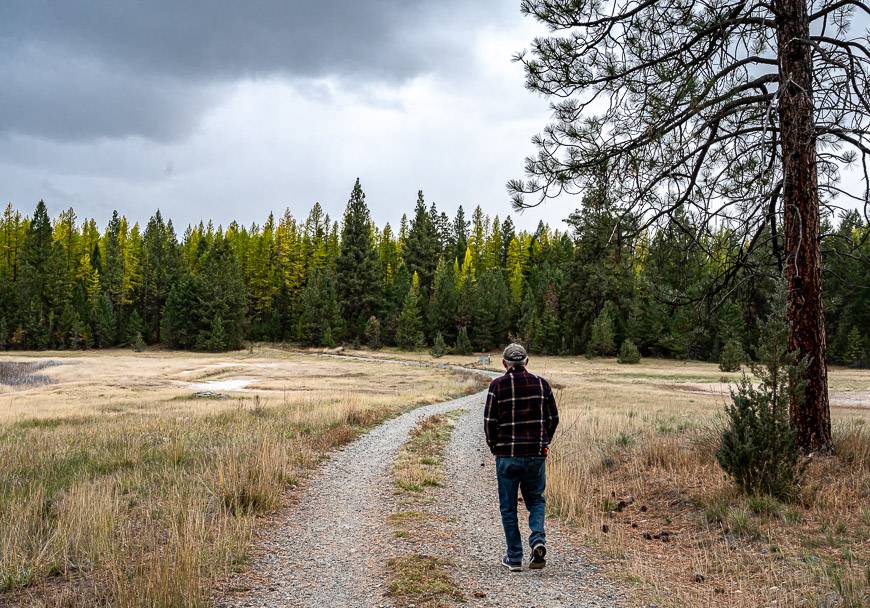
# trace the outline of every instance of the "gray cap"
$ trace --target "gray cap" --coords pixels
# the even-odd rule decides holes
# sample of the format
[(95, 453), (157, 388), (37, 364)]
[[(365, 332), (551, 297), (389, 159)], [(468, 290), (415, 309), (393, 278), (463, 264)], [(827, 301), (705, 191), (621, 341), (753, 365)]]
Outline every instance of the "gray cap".
[(523, 363), (528, 357), (527, 353), (523, 346), (517, 343), (511, 343), (505, 349), (503, 355), (503, 360), (513, 363)]

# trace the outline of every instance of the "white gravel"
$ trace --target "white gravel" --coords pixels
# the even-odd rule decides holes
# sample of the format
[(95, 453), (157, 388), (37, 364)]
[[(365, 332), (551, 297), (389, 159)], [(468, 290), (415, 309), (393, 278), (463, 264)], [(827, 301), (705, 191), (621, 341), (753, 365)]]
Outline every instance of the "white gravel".
[(457, 566), (454, 574), (465, 596), (465, 606), (537, 607), (550, 608), (618, 606), (619, 593), (601, 578), (583, 557), (584, 553), (552, 520), (548, 520), (548, 564), (545, 570), (510, 573), (497, 563), (505, 547), (499, 519), (493, 460), (485, 446), (482, 429), (483, 393), (420, 408), (384, 423), (334, 454), (307, 483), (297, 502), (258, 543), (258, 549), (248, 571), (225, 584), (213, 603), (219, 607), (385, 607), (394, 604), (386, 595), (385, 562), (399, 550), (387, 521), (389, 514), (401, 508), (393, 491), (390, 469), (397, 452), (416, 423), (424, 417), (458, 408), (468, 410), (458, 421), (446, 455), (446, 484), (436, 492), (427, 510), (443, 516), (443, 529), (418, 550), (426, 554), (447, 557)]

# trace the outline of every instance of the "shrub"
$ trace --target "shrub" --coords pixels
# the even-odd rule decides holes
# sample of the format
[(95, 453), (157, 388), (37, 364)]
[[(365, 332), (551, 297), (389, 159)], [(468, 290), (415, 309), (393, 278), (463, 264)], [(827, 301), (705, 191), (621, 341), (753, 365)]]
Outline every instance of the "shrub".
[(745, 373), (731, 392), (732, 402), (726, 406), (727, 422), (716, 457), (721, 467), (731, 476), (742, 491), (748, 494), (768, 494), (780, 499), (788, 499), (794, 497), (805, 468), (801, 455), (795, 441), (795, 433), (789, 422), (789, 401), (803, 399), (803, 384), (800, 379), (807, 365), (807, 359), (798, 359), (795, 353), (788, 351), (788, 329), (781, 311), (785, 308), (774, 306), (774, 312), (763, 323), (758, 351), (759, 364), (750, 364), (752, 372), (761, 381), (756, 387)]
[(131, 342), (132, 349), (136, 352), (143, 352), (145, 349), (145, 343), (142, 336), (140, 332), (136, 332), (136, 334), (132, 337)]
[(635, 364), (640, 362), (641, 356), (637, 347), (630, 339), (625, 339), (622, 344), (618, 353), (617, 358), (618, 363), (623, 364)]
[(431, 351), (431, 355), (436, 358), (439, 358), (446, 354), (447, 349), (446, 344), (441, 333), (437, 332), (435, 337)]
[(724, 372), (735, 372), (740, 370), (742, 363), (745, 358), (745, 354), (739, 341), (732, 338), (727, 340), (720, 355), (719, 365), (719, 369)]
[(377, 350), (381, 347), (381, 325), (379, 319), (373, 315), (367, 321), (364, 332), (367, 345), (370, 349)]
[(457, 337), (455, 351), (458, 354), (466, 355), (471, 353), (473, 349), (465, 326), (461, 326), (459, 330)]

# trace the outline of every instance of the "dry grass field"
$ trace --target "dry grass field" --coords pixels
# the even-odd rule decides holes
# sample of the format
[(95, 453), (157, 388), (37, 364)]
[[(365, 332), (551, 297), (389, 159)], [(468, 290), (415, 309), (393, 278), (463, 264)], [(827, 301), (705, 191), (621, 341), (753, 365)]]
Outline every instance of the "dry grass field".
[(610, 572), (633, 585), (639, 598), (659, 606), (721, 606), (755, 608), (762, 606), (868, 606), (870, 597), (870, 372), (841, 369), (831, 371), (836, 456), (812, 461), (798, 502), (783, 505), (769, 498), (740, 496), (713, 458), (723, 420), (720, 412), (728, 397), (716, 365), (658, 361), (629, 366), (612, 363), (544, 359), (539, 368), (559, 389), (563, 424), (552, 453), (549, 493), (553, 511), (573, 522), (608, 559)]
[[(587, 542), (597, 549), (608, 572), (628, 585), (639, 605), (666, 607), (709, 606), (757, 608), (761, 606), (862, 607), (870, 605), (870, 371), (836, 368), (829, 371), (836, 456), (812, 461), (798, 502), (784, 505), (765, 497), (742, 497), (724, 475), (714, 458), (724, 405), (729, 398), (727, 382), (736, 380), (740, 374), (722, 374), (714, 364), (644, 359), (639, 365), (620, 365), (611, 359), (532, 357), (530, 370), (548, 377), (555, 389), (562, 420), (551, 454), (547, 480), (550, 511), (574, 523)], [(450, 356), (438, 361), (476, 365), (478, 357)], [(431, 360), (426, 354), (379, 353), (384, 356)], [(493, 354), (489, 369), (500, 366), (498, 354)]]
[[(0, 357), (0, 605), (83, 606), (205, 606), (212, 577), (243, 566), (257, 516), (272, 511), (286, 500), (286, 491), (329, 451), (378, 421), (417, 404), (441, 400), (477, 389), (480, 380), (443, 370), (342, 359), (257, 346), (254, 351), (217, 355), (159, 352), (34, 353)], [(626, 584), (640, 606), (866, 606), (870, 579), (870, 372), (834, 368), (830, 376), (837, 456), (812, 461), (798, 501), (785, 505), (764, 497), (740, 497), (713, 459), (730, 375), (704, 363), (646, 360), (637, 365), (618, 365), (612, 360), (534, 357), (530, 368), (552, 380), (563, 420), (551, 454), (548, 495), (551, 511), (572, 522), (611, 575)], [(349, 355), (434, 362), (428, 354), (359, 351)], [(497, 354), (488, 365), (471, 356), (449, 356), (435, 361), (499, 369)]]
[(287, 490), (331, 449), (350, 440), (372, 424), (419, 404), (439, 401), (479, 389), (476, 377), (446, 371), (313, 356), (259, 347), (250, 352), (211, 355), (165, 352), (20, 353), (0, 358), (0, 605), (157, 607), (206, 605), (212, 578), (244, 565), (257, 516), (274, 510), (287, 499)]

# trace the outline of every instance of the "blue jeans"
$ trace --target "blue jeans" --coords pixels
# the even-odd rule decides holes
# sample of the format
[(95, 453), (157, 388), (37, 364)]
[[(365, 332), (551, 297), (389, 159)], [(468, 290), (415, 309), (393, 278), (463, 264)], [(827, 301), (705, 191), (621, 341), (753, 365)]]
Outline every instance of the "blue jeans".
[(529, 512), (529, 527), (531, 531), (529, 539), (530, 547), (545, 543), (544, 523), (545, 519), (545, 500), (543, 494), (545, 489), (546, 477), (546, 457), (496, 457), (496, 465), (501, 517), (506, 539), (508, 560), (513, 563), (521, 563), (523, 556), (522, 538), (519, 530), (517, 512), (518, 490), (522, 492), (524, 502)]

